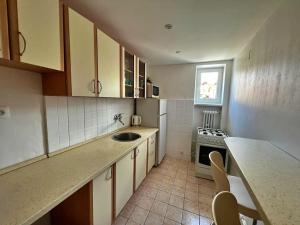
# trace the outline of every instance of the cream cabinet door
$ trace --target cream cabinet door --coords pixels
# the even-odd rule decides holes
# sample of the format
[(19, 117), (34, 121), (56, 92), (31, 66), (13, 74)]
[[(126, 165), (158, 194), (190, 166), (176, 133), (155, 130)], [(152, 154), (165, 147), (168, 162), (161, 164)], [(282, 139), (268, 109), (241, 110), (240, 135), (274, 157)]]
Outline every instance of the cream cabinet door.
[(94, 225), (111, 225), (112, 221), (112, 170), (110, 167), (109, 169), (93, 180), (93, 217)]
[(61, 36), (60, 31), (60, 5), (59, 0), (17, 0), (18, 28), (20, 33), (19, 38), (20, 52), (24, 51), (24, 53), (20, 55), (20, 61), (23, 62), (52, 69), (61, 70), (62, 68)]
[(133, 181), (134, 161), (134, 152), (132, 151), (116, 163), (116, 216), (120, 213), (122, 209), (133, 194)]
[(148, 173), (151, 170), (155, 163), (155, 157), (156, 141), (156, 134), (152, 135), (148, 140)]
[(120, 48), (119, 44), (107, 35), (98, 29), (97, 32), (98, 54), (98, 77), (100, 84), (100, 97), (120, 97)]
[(94, 28), (94, 24), (90, 21), (73, 10), (69, 8), (69, 25), (70, 47), (70, 53), (71, 75), (72, 96), (96, 96), (95, 83), (96, 74), (95, 67), (95, 59)]
[(146, 176), (147, 157), (147, 140), (140, 145), (136, 148), (136, 185), (135, 189), (137, 189), (140, 185)]

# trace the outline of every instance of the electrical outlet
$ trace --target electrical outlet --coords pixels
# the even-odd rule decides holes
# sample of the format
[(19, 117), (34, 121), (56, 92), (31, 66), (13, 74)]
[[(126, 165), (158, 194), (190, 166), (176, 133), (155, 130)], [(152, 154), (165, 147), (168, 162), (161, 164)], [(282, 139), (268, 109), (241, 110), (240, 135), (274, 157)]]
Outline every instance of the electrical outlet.
[(0, 119), (5, 118), (10, 118), (10, 110), (8, 106), (0, 106)]

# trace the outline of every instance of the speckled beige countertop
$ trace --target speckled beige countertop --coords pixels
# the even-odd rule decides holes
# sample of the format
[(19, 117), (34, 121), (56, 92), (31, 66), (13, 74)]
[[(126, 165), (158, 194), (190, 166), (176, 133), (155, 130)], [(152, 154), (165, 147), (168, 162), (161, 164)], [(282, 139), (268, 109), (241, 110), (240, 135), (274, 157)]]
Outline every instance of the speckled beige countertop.
[(48, 212), (53, 208), (101, 173), (107, 168), (117, 161), (153, 134), (159, 130), (155, 128), (136, 128), (130, 127), (119, 132), (129, 131), (139, 133), (142, 137), (136, 141), (128, 142), (120, 142), (112, 140), (110, 135), (81, 146), (75, 148), (71, 150), (32, 164), (0, 176), (0, 225), (29, 225)]
[(274, 225), (300, 225), (300, 162), (296, 159), (276, 147), (267, 141), (256, 140), (241, 138), (230, 137), (225, 139), (226, 144), (232, 157), (239, 169), (243, 180), (256, 205), (264, 220), (265, 225), (269, 224)]

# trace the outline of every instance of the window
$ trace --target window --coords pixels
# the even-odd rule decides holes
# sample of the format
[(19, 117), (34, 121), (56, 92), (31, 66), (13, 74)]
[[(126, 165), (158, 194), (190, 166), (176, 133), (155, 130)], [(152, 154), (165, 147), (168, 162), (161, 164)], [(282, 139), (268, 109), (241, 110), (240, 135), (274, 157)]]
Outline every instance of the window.
[(212, 67), (212, 65), (206, 66), (202, 65), (197, 67), (196, 74), (196, 82), (194, 98), (194, 104), (213, 105), (222, 105), (223, 99), (223, 83), (224, 77), (225, 65), (221, 65)]

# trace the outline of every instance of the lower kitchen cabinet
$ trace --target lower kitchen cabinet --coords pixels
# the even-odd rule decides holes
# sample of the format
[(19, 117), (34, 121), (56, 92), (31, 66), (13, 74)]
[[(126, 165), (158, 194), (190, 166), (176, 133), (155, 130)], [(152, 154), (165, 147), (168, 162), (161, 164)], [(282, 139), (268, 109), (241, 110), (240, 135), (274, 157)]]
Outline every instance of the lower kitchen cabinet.
[(133, 194), (133, 182), (134, 178), (133, 174), (134, 170), (134, 151), (132, 151), (116, 163), (116, 178), (115, 176), (116, 182), (115, 187), (116, 191), (115, 195), (116, 199), (116, 216), (120, 213), (122, 209)]
[(156, 142), (156, 134), (153, 134), (148, 140), (148, 171), (146, 172), (149, 172), (155, 164), (155, 158)]
[(112, 179), (112, 168), (110, 168), (93, 180), (93, 221), (94, 221), (93, 225), (111, 225), (112, 223), (112, 209), (113, 203), (112, 198), (113, 200), (112, 193), (113, 182)]
[(136, 169), (135, 176), (136, 174), (135, 181), (135, 190), (138, 188), (146, 176), (147, 158), (147, 140), (140, 145), (136, 148)]

